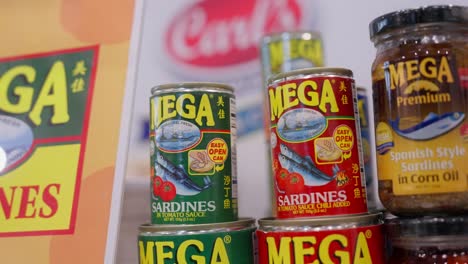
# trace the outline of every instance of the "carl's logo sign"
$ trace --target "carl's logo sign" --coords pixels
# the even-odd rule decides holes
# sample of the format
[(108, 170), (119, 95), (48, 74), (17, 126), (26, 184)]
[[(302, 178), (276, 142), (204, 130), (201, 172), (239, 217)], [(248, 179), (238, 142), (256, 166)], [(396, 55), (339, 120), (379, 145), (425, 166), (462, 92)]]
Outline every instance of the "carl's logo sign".
[(97, 57), (98, 46), (4, 59), (0, 59), (0, 224), (0, 236), (7, 236), (67, 233), (73, 232), (74, 220), (72, 216), (77, 208), (78, 191), (74, 189), (81, 178), (82, 164), (84, 157), (89, 116)]
[(236, 65), (254, 60), (258, 57), (258, 44), (262, 36), (270, 32), (298, 28), (303, 16), (297, 0), (287, 0), (283, 1), (265, 0), (224, 1), (221, 5), (219, 0), (204, 0), (200, 1), (174, 16), (166, 32), (166, 46), (167, 52), (173, 60), (180, 64), (202, 68), (207, 67), (219, 67)]
[(397, 103), (398, 106), (416, 105), (434, 103), (446, 103), (452, 100), (450, 93), (444, 93), (440, 91), (439, 84), (454, 84), (454, 78), (453, 72), (450, 66), (450, 62), (448, 56), (442, 56), (438, 57), (427, 57), (420, 59), (407, 60), (392, 64), (386, 62), (385, 68), (387, 83), (391, 90), (395, 90), (399, 88), (398, 92)]

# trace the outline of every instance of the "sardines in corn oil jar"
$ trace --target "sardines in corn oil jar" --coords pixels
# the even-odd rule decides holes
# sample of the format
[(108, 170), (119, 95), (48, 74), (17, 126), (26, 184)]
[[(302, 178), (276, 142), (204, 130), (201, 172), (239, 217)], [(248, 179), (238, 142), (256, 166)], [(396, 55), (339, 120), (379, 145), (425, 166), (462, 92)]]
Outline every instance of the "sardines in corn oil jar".
[(398, 215), (440, 215), (465, 213), (468, 209), (468, 59), (468, 6), (441, 5), (396, 11), (374, 19), (370, 24), (370, 36), (377, 50), (372, 69), (375, 121), (375, 134), (377, 154), (377, 167), (379, 182), (379, 192), (382, 203), (391, 213)]
[(365, 188), (357, 106), (357, 97), (352, 73), (349, 69), (337, 68), (310, 68), (276, 75), (270, 78), (268, 90), (272, 167), (274, 173), (277, 210), (277, 218), (287, 218), (358, 214), (367, 213), (366, 192)]
[(150, 103), (151, 198), (151, 218), (153, 224), (196, 224), (235, 221), (238, 217), (237, 200), (236, 142), (236, 129), (235, 98), (231, 87), (223, 84), (211, 83), (182, 83), (161, 85), (153, 88)]

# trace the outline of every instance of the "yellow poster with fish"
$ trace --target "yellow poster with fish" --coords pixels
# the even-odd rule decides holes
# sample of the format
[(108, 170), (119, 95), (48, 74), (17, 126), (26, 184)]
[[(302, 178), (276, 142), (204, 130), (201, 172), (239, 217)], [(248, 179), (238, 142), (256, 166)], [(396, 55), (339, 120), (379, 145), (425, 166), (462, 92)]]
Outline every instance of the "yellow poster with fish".
[(114, 259), (122, 195), (131, 103), (133, 95), (130, 39), (138, 4), (131, 0), (98, 1), (86, 0), (20, 0), (0, 3), (0, 30), (2, 37), (0, 48), (0, 247), (1, 263), (68, 263), (113, 263)]

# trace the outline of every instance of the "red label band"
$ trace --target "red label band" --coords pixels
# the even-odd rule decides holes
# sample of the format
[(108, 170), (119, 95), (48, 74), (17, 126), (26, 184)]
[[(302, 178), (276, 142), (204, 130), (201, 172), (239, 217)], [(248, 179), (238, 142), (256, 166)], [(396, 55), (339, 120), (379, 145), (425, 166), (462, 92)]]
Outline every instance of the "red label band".
[(352, 264), (361, 263), (384, 263), (384, 243), (382, 231), (382, 225), (374, 225), (357, 228), (340, 230), (320, 231), (286, 232), (288, 231), (267, 232), (259, 230), (256, 231), (258, 242), (258, 251), (259, 263), (281, 264), (300, 263), (348, 263)]

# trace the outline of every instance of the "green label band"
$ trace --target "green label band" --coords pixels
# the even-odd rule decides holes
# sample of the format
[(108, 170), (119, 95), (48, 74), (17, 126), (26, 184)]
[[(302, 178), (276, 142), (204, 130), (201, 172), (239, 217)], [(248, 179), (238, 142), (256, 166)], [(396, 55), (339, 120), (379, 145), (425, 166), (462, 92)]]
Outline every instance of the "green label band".
[(218, 263), (227, 264), (231, 263), (246, 264), (254, 264), (254, 248), (252, 236), (255, 228), (250, 228), (237, 231), (215, 233), (172, 236), (157, 236), (150, 233), (140, 234), (138, 238), (139, 264), (152, 264), (195, 263), (199, 264), (204, 263)]

